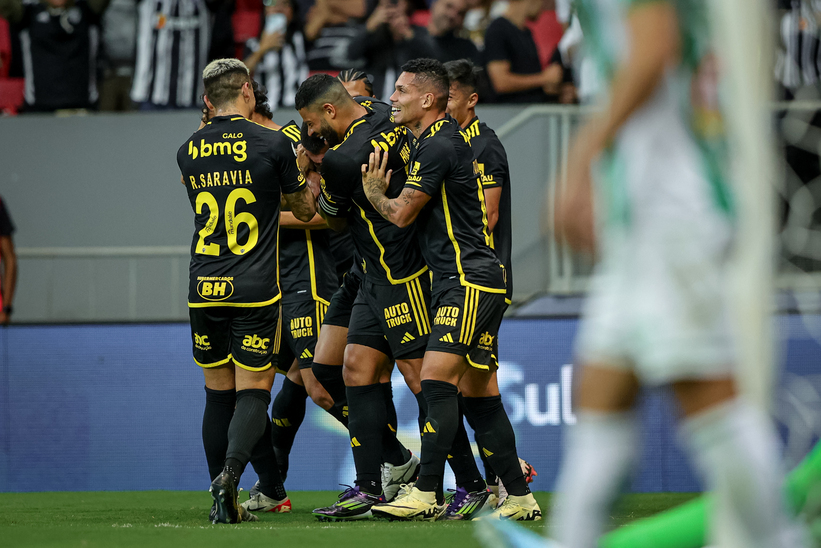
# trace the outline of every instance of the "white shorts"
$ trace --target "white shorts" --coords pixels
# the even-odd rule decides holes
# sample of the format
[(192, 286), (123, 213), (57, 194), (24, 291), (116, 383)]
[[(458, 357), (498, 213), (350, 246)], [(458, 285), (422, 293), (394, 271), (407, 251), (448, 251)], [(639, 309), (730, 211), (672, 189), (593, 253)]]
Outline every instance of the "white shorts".
[(674, 221), (669, 219), (644, 220), (641, 227), (632, 226), (610, 231), (602, 245), (602, 254), (584, 310), (576, 351), (581, 363), (632, 369), (644, 385), (666, 384), (678, 380), (726, 376), (732, 373), (735, 357), (729, 321), (726, 266), (730, 240), (730, 228), (725, 219), (709, 215), (701, 218)]

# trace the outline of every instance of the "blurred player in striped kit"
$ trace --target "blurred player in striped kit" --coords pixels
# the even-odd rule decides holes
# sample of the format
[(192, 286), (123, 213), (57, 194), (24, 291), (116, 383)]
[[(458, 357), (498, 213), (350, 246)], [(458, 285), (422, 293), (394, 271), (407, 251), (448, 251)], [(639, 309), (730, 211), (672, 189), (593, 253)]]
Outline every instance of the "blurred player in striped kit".
[(738, 521), (745, 546), (774, 548), (798, 545), (782, 499), (778, 444), (769, 418), (739, 397), (732, 370), (737, 358), (731, 339), (728, 309), (727, 260), (734, 229), (734, 200), (727, 183), (727, 154), (718, 93), (718, 64), (712, 52), (706, 5), (698, 0), (653, 1), (584, 0), (576, 4), (588, 47), (608, 88), (606, 107), (580, 130), (570, 154), (566, 189), (557, 199), (556, 232), (577, 250), (597, 254), (598, 263), (577, 344), (577, 362), (583, 367), (578, 392), (578, 424), (568, 432), (565, 459), (559, 480), (553, 534), (564, 548), (598, 547), (608, 510), (637, 455), (638, 422), (633, 408), (640, 386), (671, 385), (683, 414), (682, 435), (709, 488)]

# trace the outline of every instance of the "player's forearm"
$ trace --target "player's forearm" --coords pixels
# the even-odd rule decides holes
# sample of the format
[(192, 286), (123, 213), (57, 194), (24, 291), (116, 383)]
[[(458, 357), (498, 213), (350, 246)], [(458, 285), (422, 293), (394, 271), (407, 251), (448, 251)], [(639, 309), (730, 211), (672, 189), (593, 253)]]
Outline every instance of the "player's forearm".
[(661, 83), (667, 70), (679, 57), (679, 30), (675, 8), (672, 3), (658, 2), (635, 7), (628, 18), (631, 47), (626, 63), (618, 68), (614, 76), (608, 108), (600, 118), (603, 145), (612, 140), (629, 117), (650, 99)]
[(294, 193), (285, 195), (285, 198), (294, 216), (299, 220), (304, 222), (308, 222), (312, 220), (317, 210), (316, 201), (309, 187), (306, 184), (301, 191)]
[(326, 221), (328, 227), (336, 232), (344, 232), (348, 227), (348, 223), (344, 218), (336, 217), (329, 215), (319, 207), (318, 212), (322, 218)]
[(318, 213), (309, 221), (305, 222), (298, 219), (295, 216), (291, 211), (282, 211), (280, 215), (280, 226), (284, 228), (297, 229), (319, 229), (328, 228), (328, 225), (324, 218)]

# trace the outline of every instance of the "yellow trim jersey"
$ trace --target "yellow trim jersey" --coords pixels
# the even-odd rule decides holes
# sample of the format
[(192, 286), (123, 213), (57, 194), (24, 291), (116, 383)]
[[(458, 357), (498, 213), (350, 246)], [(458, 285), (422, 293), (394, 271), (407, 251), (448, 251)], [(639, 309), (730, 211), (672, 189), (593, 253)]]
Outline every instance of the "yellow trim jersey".
[(483, 189), (496, 188), (501, 188), (501, 194), (498, 206), (498, 218), (491, 235), (491, 245), (501, 263), (505, 266), (507, 289), (506, 298), (512, 300), (513, 282), (513, 276), (511, 259), (512, 249), (512, 231), (510, 173), (506, 152), (501, 142), (493, 130), (475, 116), (465, 130), (470, 140), (482, 184)]
[(278, 279), (278, 235), (281, 192), (296, 193), (306, 184), (296, 165), (295, 142), (282, 131), (270, 129), (249, 121), (241, 116), (217, 116), (185, 142), (177, 153), (177, 159), (194, 213), (194, 232), (192, 241), (189, 283), (189, 307), (196, 308), (218, 306), (249, 307), (267, 306), (279, 300), (280, 294)]
[(491, 247), (491, 237), (488, 230), (486, 209), (480, 177), (469, 137), (449, 114), (437, 121), (425, 131), (412, 149), (405, 186), (432, 196), (417, 218), (416, 223), (424, 258), (433, 273), (433, 293), (449, 285), (449, 280), (456, 281), (461, 285), (493, 293), (506, 293), (505, 270)]
[(362, 187), (361, 165), (367, 164), (375, 146), (381, 147), (388, 155), (388, 168), (394, 171), (386, 194), (391, 198), (397, 197), (404, 187), (406, 175), (405, 165), (410, 154), (410, 145), (406, 129), (395, 125), (391, 120), (389, 105), (368, 99), (364, 105), (368, 112), (350, 125), (342, 142), (327, 152), (321, 166), (323, 181), (318, 204), (327, 215), (347, 219), (355, 248), (361, 259), (360, 268), (373, 283), (397, 285), (405, 283), (427, 271), (416, 237), (416, 227), (400, 228), (386, 220), (373, 208)]

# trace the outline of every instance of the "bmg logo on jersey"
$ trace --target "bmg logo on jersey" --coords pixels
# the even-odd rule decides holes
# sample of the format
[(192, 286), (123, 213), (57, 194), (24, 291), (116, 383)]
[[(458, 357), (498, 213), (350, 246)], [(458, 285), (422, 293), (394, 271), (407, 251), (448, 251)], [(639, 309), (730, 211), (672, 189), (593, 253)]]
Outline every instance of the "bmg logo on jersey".
[(404, 302), (399, 304), (388, 307), (384, 309), (385, 317), (389, 329), (390, 328), (411, 322), (411, 317), (409, 307), (407, 303)]
[[(234, 154), (233, 158), (238, 162), (244, 162), (247, 158), (247, 143), (245, 140), (232, 142), (228, 141), (210, 143), (206, 143), (205, 139), (201, 139), (199, 146), (195, 144), (193, 140), (189, 141), (188, 153), (193, 159), (202, 158), (213, 156), (229, 155)], [(241, 138), (243, 133), (224, 133), (222, 138)]]
[(194, 339), (195, 347), (200, 350), (206, 351), (211, 349), (211, 345), (208, 339), (208, 335), (200, 335), (194, 332)]
[(241, 349), (243, 350), (260, 354), (266, 354), (270, 344), (270, 338), (264, 338), (260, 337), (256, 334), (251, 335), (245, 335), (243, 340)]
[(198, 277), (197, 291), (199, 296), (208, 301), (221, 301), (227, 299), (233, 294), (234, 288), (232, 282), (232, 278), (206, 277)]

